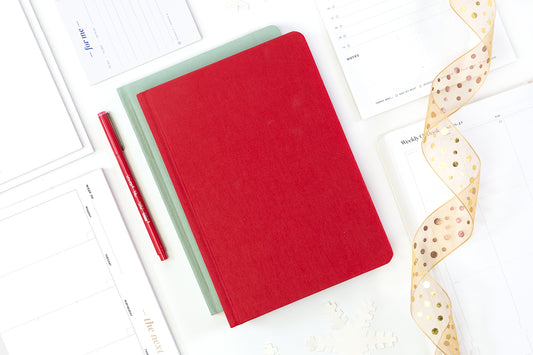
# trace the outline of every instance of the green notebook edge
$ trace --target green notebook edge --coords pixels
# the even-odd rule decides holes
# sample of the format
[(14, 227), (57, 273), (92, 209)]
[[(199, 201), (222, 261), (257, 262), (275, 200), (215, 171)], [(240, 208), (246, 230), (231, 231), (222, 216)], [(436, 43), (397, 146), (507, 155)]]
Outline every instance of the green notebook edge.
[(116, 89), (140, 145), (178, 236), (196, 278), (205, 301), (211, 314), (223, 312), (219, 299), (184, 212), (144, 115), (137, 99), (137, 94), (198, 69), (275, 38), (281, 35), (280, 29), (275, 26), (268, 26), (175, 65)]

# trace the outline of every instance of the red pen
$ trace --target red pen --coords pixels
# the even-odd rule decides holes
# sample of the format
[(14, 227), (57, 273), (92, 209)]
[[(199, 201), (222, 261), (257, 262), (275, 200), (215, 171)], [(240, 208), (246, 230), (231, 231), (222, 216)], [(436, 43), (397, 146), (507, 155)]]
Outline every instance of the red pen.
[(118, 163), (142, 218), (151, 240), (158, 255), (162, 261), (166, 260), (168, 257), (146, 206), (129, 167), (121, 146), (113, 129), (108, 113), (104, 111), (99, 113), (98, 116), (105, 132)]

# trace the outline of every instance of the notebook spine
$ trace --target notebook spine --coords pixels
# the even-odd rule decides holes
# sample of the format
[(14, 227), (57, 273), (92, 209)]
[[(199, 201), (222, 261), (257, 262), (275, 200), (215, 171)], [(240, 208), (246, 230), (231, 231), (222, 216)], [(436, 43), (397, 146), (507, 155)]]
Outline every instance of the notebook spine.
[(160, 128), (157, 117), (158, 117), (157, 111), (150, 102), (150, 96), (145, 92), (137, 95), (138, 100), (141, 107), (150, 126), (153, 135), (158, 144), (159, 151), (162, 157), (186, 216), (188, 222), (202, 255), (204, 261), (209, 271), (209, 274), (217, 292), (220, 301), (223, 306), (226, 317), (231, 327), (241, 323), (234, 313), (234, 308), (231, 301), (227, 295), (217, 266), (210, 250), (208, 241), (204, 238), (204, 234), (202, 231), (201, 224), (195, 214), (193, 205), (188, 197), (187, 191), (181, 180), (178, 167), (174, 163), (167, 147), (167, 140), (165, 136), (164, 131)]

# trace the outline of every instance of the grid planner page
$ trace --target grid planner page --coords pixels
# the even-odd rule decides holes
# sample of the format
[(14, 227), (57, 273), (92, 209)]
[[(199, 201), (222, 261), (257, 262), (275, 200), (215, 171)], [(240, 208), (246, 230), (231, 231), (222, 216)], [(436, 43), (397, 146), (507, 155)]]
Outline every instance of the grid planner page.
[(85, 176), (6, 208), (0, 210), (0, 308), (0, 355), (56, 354), (73, 355), (77, 354), (114, 355), (118, 354), (145, 355), (164, 353), (179, 355), (148, 282), (102, 172), (96, 171)]
[[(452, 119), (472, 145), (481, 159), (481, 181), (474, 232), (470, 240), (452, 254), (437, 267), (436, 276), (450, 295), (454, 308), (454, 317), (458, 326), (460, 339), (466, 354), (483, 355), (509, 354), (524, 355), (533, 354), (533, 305), (530, 300), (533, 293), (533, 285), (530, 281), (533, 268), (533, 234), (530, 223), (533, 212), (533, 142), (530, 137), (533, 127), (533, 83), (466, 106), (453, 115)], [(380, 142), (384, 160), (410, 235), (413, 236), (419, 225), (428, 214), (452, 197), (450, 192), (431, 169), (421, 153), (420, 144), (423, 122), (393, 132), (385, 136)]]
[[(0, 101), (2, 113), (0, 120), (0, 191), (3, 191), (91, 152), (90, 144), (75, 109), (68, 111), (66, 105), (73, 106), (68, 95), (62, 96), (51, 73), (56, 63), (47, 63), (21, 6), (18, 0), (1, 0), (0, 5), (0, 42), (4, 48), (11, 49), (2, 56), (2, 64), (0, 68), (0, 76), (2, 80), (0, 87)], [(28, 19), (32, 15), (29, 8)]]
[[(478, 43), (479, 39), (454, 12), (446, 0), (316, 0), (324, 22), (362, 118), (369, 118), (429, 94), (430, 85), (434, 77), (450, 62)], [(499, 67), (516, 60), (513, 49), (501, 22), (497, 16), (494, 44), (494, 66)]]

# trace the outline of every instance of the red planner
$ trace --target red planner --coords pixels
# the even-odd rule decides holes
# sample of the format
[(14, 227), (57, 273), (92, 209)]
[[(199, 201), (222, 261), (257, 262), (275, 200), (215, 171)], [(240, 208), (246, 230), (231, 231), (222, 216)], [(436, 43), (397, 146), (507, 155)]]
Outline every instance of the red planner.
[(364, 182), (304, 37), (295, 31), (138, 94), (138, 98), (186, 215), (230, 325), (234, 326), (383, 265), (391, 259), (392, 251)]

